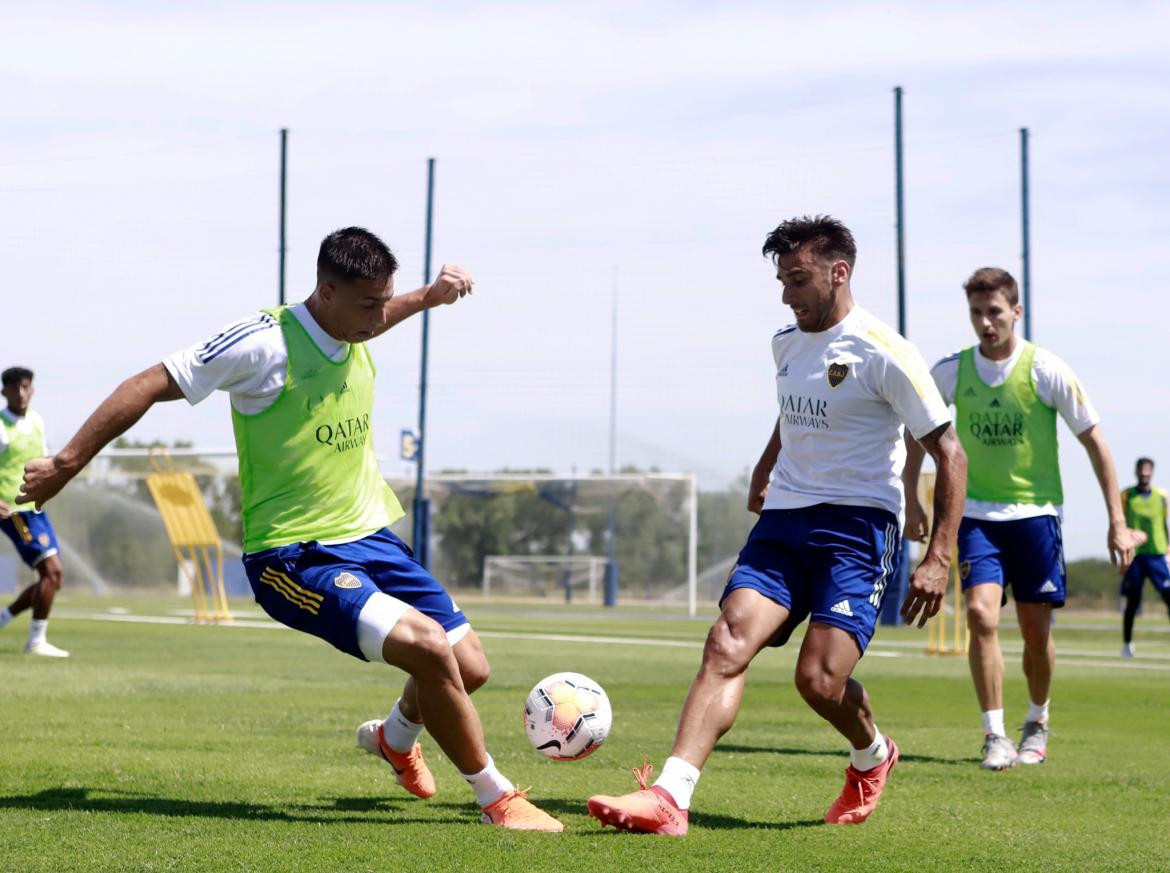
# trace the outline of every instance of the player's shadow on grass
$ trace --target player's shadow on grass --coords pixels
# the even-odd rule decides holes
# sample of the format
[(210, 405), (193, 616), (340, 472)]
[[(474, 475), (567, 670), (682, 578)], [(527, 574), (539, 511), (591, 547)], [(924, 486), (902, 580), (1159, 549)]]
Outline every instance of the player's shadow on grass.
[[(758, 821), (739, 818), (733, 816), (704, 813), (695, 815), (689, 820), (693, 827), (717, 830), (762, 830), (783, 831), (793, 829), (825, 826), (824, 820), (820, 819), (785, 821)], [(603, 837), (608, 836), (613, 837), (618, 835), (638, 837), (647, 835), (629, 831), (620, 831), (610, 828), (599, 829), (587, 832), (583, 836)]]
[[(439, 824), (444, 822), (434, 817), (407, 817), (402, 815), (402, 806), (411, 804), (411, 800), (392, 798), (325, 798), (326, 803), (273, 806), (239, 801), (209, 801), (162, 797), (116, 789), (71, 788), (60, 787), (46, 789), (35, 794), (0, 796), (0, 809), (25, 809), (63, 811), (101, 812), (114, 814), (137, 813), (172, 817), (187, 816), (252, 821), (273, 821), (314, 824), (373, 824), (400, 823)], [(352, 815), (355, 813), (383, 813), (377, 816)]]
[[(825, 824), (822, 820), (774, 821), (754, 821), (727, 815), (702, 813), (697, 815), (691, 821), (698, 827), (717, 829), (731, 829), (748, 830), (752, 829), (785, 830)], [(533, 797), (532, 800), (541, 808), (554, 816), (587, 814), (586, 798)], [(435, 804), (454, 808), (460, 805), (452, 803)], [(599, 826), (596, 833), (604, 833)], [(615, 830), (607, 829), (612, 834)], [(591, 835), (587, 830), (586, 835)]]
[[(764, 753), (769, 754), (826, 757), (840, 757), (842, 753), (841, 749), (822, 750), (803, 748), (792, 748), (757, 746), (750, 746), (728, 743), (718, 743), (714, 750), (733, 753)], [(973, 761), (980, 760), (975, 756), (970, 756), (959, 758), (945, 758), (925, 755), (901, 753), (900, 760), (904, 762), (924, 763), (967, 766)]]

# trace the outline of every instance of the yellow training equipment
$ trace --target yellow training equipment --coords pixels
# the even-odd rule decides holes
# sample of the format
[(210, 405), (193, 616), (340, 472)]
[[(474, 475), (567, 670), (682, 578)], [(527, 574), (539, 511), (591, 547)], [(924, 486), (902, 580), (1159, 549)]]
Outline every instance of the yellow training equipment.
[(948, 571), (948, 585), (953, 592), (951, 615), (946, 614), (946, 596), (938, 614), (927, 623), (927, 653), (937, 655), (964, 655), (968, 653), (970, 635), (967, 626), (960, 579), (956, 563), (953, 562)]
[(227, 603), (223, 579), (223, 550), (219, 536), (193, 475), (185, 472), (175, 472), (172, 459), (163, 450), (152, 451), (151, 462), (156, 471), (146, 477), (146, 484), (159, 510), (181, 572), (189, 581), (194, 605), (196, 622), (231, 622), (232, 618)]

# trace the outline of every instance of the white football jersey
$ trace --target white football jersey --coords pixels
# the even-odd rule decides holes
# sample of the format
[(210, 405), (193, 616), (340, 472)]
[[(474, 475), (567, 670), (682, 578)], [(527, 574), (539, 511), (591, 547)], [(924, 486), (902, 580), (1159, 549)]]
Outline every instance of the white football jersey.
[[(283, 388), (287, 368), (288, 356), (282, 332), (274, 317), (258, 311), (254, 316), (229, 325), (206, 341), (170, 355), (162, 361), (190, 404), (196, 405), (216, 390), (229, 391), (231, 404), (241, 414), (254, 415), (268, 408), (279, 396)], [(329, 336), (317, 323), (303, 302), (291, 307), (291, 311), (324, 354), (336, 361), (344, 360), (349, 351), (349, 344)]]
[(904, 503), (901, 475), (905, 460), (902, 428), (904, 424), (915, 437), (923, 437), (953, 419), (916, 347), (869, 313), (856, 305), (840, 323), (822, 332), (806, 333), (793, 326), (780, 330), (771, 341), (775, 358), (781, 447), (763, 509), (793, 509), (822, 503), (876, 507), (902, 518)]

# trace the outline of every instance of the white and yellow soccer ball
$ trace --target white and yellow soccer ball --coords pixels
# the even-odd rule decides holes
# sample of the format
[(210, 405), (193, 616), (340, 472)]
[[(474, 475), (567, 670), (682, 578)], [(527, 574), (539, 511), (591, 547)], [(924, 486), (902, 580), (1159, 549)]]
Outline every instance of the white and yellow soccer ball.
[(612, 724), (612, 711), (607, 695), (598, 683), (581, 674), (572, 672), (559, 672), (546, 677), (536, 684), (528, 696), (524, 709), (524, 723), (527, 736), (535, 749), (550, 758), (564, 761), (579, 760), (593, 753), (604, 741), (608, 735)]

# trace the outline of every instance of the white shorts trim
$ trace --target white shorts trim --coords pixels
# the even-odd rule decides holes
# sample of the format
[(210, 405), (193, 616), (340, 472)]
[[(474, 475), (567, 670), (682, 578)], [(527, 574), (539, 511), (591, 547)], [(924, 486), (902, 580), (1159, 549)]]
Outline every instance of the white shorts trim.
[(357, 638), (359, 649), (368, 660), (375, 663), (386, 663), (383, 654), (383, 643), (398, 621), (411, 607), (406, 603), (381, 592), (373, 593), (359, 613), (357, 621)]
[(466, 636), (471, 629), (470, 622), (465, 623), (446, 632), (446, 634), (449, 644), (453, 647)]
[(50, 548), (40, 554), (33, 562), (31, 566), (34, 568), (48, 558), (55, 556), (59, 553), (57, 548)]
[[(375, 663), (386, 663), (383, 654), (383, 643), (399, 620), (406, 612), (412, 609), (410, 605), (382, 592), (375, 592), (367, 601), (358, 615), (357, 638), (359, 649), (368, 660)], [(453, 647), (471, 631), (471, 624), (466, 622), (446, 632), (447, 641)]]

